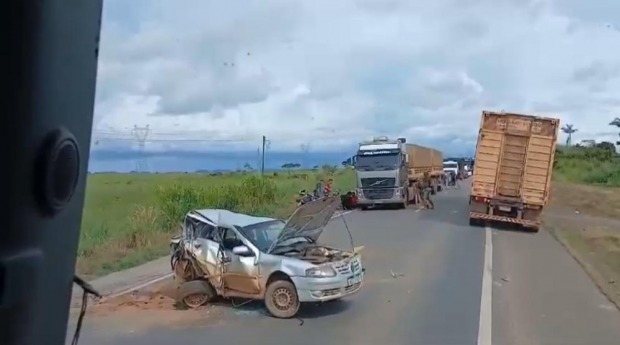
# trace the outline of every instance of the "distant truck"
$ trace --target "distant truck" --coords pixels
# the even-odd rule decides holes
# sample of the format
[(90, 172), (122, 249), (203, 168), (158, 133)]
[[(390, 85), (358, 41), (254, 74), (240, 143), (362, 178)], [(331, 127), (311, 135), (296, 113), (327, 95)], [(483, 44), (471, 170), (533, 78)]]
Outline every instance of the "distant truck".
[(535, 232), (539, 231), (541, 214), (548, 201), (557, 138), (560, 125), (559, 119), (501, 112), (483, 111), (475, 157), (472, 185), (470, 193), (470, 225), (479, 225), (486, 221), (494, 221), (517, 224)]
[(443, 153), (438, 150), (414, 144), (407, 144), (408, 164), (408, 169), (409, 181), (412, 186), (424, 176), (424, 173), (428, 173), (432, 184), (432, 195), (441, 190), (442, 186), (441, 179), (444, 174)]
[(443, 173), (442, 169), (443, 156), (441, 152), (433, 149), (413, 144), (407, 144), (406, 139), (402, 138), (391, 140), (383, 136), (369, 141), (360, 143), (355, 160), (355, 165), (357, 184), (357, 205), (362, 209), (377, 205), (396, 205), (404, 209), (414, 198), (413, 184), (423, 177), (424, 172), (428, 172), (432, 182), (434, 193), (441, 189), (440, 178)]
[(458, 175), (459, 171), (462, 171), (463, 168), (459, 165), (459, 162), (451, 160), (448, 160), (443, 162), (443, 171), (446, 173), (454, 173), (455, 176)]

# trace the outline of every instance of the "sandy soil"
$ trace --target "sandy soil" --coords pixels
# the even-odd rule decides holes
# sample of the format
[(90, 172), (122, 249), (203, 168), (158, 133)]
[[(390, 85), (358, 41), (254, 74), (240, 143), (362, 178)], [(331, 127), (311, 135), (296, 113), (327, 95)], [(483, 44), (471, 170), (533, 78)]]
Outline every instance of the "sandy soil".
[[(173, 280), (167, 280), (130, 294), (99, 301), (91, 301), (88, 306), (86, 317), (86, 323), (97, 323), (97, 330), (106, 331), (112, 330), (116, 333), (131, 333), (142, 332), (163, 325), (170, 327), (182, 327), (206, 325), (210, 324), (212, 316), (218, 313), (218, 308), (210, 306), (195, 310), (186, 310), (178, 306), (175, 301), (176, 291), (176, 286)], [(78, 310), (73, 309), (72, 314), (73, 318), (77, 317)]]
[(620, 189), (555, 183), (553, 187), (550, 206), (545, 210), (544, 221), (545, 228), (553, 234), (567, 249), (582, 266), (601, 289), (606, 296), (620, 308)]

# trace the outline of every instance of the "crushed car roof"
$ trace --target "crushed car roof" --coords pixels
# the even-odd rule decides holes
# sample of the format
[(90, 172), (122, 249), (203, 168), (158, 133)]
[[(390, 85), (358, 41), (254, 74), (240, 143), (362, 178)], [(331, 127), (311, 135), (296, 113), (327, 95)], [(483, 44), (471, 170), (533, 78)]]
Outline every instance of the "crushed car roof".
[(245, 214), (239, 213), (234, 212), (222, 209), (202, 209), (198, 210), (192, 211), (204, 217), (215, 224), (220, 225), (224, 225), (244, 227), (268, 221), (277, 220), (274, 218), (253, 216)]

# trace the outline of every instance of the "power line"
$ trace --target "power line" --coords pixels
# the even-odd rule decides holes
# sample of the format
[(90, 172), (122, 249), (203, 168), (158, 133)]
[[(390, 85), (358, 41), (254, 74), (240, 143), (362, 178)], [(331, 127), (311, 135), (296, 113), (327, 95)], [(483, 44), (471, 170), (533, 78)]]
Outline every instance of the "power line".
[(93, 138), (97, 141), (134, 142), (138, 139), (137, 135), (146, 135), (138, 141), (149, 142), (202, 142), (215, 143), (219, 142), (224, 143), (245, 143), (256, 142), (258, 138), (241, 137), (233, 138), (204, 138), (206, 137), (213, 136), (213, 133), (203, 133), (197, 138), (188, 138), (186, 133), (168, 133), (154, 132), (149, 128), (148, 133), (143, 129), (138, 129), (138, 133), (134, 127), (130, 133), (125, 133), (109, 131), (93, 131)]
[[(172, 138), (168, 139), (148, 138), (144, 140), (144, 143), (161, 142), (194, 142), (217, 143), (249, 143), (257, 141), (255, 140), (227, 139), (196, 139), (182, 138), (174, 139)], [(94, 140), (101, 141), (126, 142), (134, 142), (137, 140), (134, 138), (122, 138), (98, 137)]]

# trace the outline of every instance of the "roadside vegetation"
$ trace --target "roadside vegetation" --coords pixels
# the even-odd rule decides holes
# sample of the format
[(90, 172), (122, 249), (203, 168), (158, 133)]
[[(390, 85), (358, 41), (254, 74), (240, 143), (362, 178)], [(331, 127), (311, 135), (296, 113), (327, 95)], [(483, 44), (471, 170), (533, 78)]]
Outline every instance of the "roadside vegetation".
[(266, 174), (263, 178), (254, 172), (241, 172), (222, 174), (89, 174), (88, 179), (76, 271), (85, 276), (91, 278), (111, 272), (128, 268), (165, 255), (169, 238), (178, 233), (182, 218), (188, 210), (196, 208), (220, 208), (252, 214), (284, 218), (295, 209), (295, 197), (300, 189), (312, 189), (320, 178), (334, 178), (334, 188), (345, 192), (354, 188), (354, 176), (350, 170), (337, 170), (332, 166), (326, 166), (309, 171), (292, 170)]
[(616, 152), (615, 146), (611, 143), (603, 142), (594, 147), (581, 147), (577, 146), (571, 147), (562, 146), (557, 149), (554, 170), (554, 177), (556, 181), (565, 182), (602, 185), (620, 187), (620, 157)]
[(559, 147), (556, 154), (551, 197), (551, 203), (545, 214), (544, 225), (567, 249), (580, 263), (585, 270), (609, 298), (620, 308), (620, 156), (616, 152), (614, 144), (602, 142), (592, 147)]

